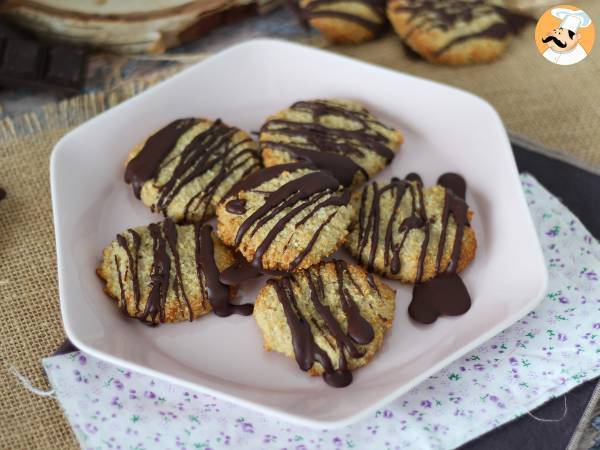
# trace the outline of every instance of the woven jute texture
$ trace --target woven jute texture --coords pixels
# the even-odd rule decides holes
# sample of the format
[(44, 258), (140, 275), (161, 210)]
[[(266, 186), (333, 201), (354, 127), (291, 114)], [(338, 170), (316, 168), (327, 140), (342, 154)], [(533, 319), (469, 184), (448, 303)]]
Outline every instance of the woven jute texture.
[[(538, 52), (534, 42), (535, 25), (531, 25), (512, 41), (505, 55), (499, 60), (491, 64), (457, 68), (431, 65), (425, 62), (412, 60), (406, 56), (399, 39), (391, 32), (378, 40), (358, 46), (341, 46), (333, 48), (338, 52), (374, 63), (459, 87), (476, 94), (489, 101), (498, 111), (508, 130), (542, 144), (537, 150), (600, 174), (600, 1), (589, 0), (569, 3), (584, 9), (595, 20), (597, 32), (596, 47), (583, 62), (570, 66), (557, 66), (544, 59)], [(538, 17), (544, 9), (536, 10), (532, 13)], [(343, 83), (343, 74), (339, 74), (339, 82)], [(469, 126), (478, 127), (475, 122)]]
[[(41, 358), (50, 354), (62, 343), (64, 336), (60, 317), (56, 275), (55, 249), (49, 186), (49, 156), (54, 144), (69, 130), (97, 114), (142, 90), (168, 74), (163, 72), (150, 79), (128, 82), (108, 92), (100, 92), (71, 99), (24, 116), (0, 121), (0, 184), (7, 192), (7, 198), (0, 202), (0, 299), (2, 310), (0, 325), (0, 448), (17, 450), (77, 448), (76, 442), (55, 400), (36, 396), (28, 392), (8, 370), (13, 367), (30, 379), (33, 385), (41, 389), (48, 388), (40, 363)], [(503, 59), (491, 65), (462, 68), (437, 67), (407, 58), (397, 38), (391, 33), (377, 41), (356, 47), (338, 47), (333, 50), (372, 62), (461, 87), (482, 96), (495, 106), (510, 130), (543, 143), (537, 149), (593, 170), (600, 169), (600, 49), (596, 49), (583, 63), (569, 67), (554, 66), (537, 54), (533, 40), (533, 27), (514, 40)], [(600, 2), (587, 1), (577, 3), (600, 21)], [(338, 78), (343, 84), (343, 73)]]
[(8, 370), (12, 367), (31, 380), (32, 385), (41, 389), (49, 389), (39, 360), (53, 353), (64, 339), (58, 299), (54, 237), (49, 180), (49, 156), (54, 144), (70, 129), (102, 111), (137, 93), (167, 74), (161, 73), (150, 79), (129, 82), (110, 91), (78, 97), (13, 120), (7, 119), (0, 123), (0, 186), (6, 190), (8, 196), (0, 202), (0, 299), (2, 313), (0, 323), (0, 449), (15, 450), (78, 448), (77, 444), (55, 400), (36, 396), (27, 391)]

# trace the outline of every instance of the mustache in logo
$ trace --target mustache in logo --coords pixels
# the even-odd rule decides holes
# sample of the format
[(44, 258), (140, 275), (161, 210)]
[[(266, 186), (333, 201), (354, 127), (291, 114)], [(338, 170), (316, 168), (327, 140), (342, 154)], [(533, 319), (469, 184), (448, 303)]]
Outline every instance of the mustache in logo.
[(557, 38), (554, 36), (548, 36), (544, 38), (542, 38), (542, 42), (545, 43), (552, 41), (559, 47), (561, 48), (565, 48), (567, 45), (566, 43), (562, 42)]

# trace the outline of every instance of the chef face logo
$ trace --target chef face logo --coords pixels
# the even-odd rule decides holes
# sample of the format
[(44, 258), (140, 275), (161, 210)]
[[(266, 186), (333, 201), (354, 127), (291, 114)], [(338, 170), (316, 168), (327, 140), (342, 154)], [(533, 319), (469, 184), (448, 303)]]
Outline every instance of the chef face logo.
[(586, 58), (593, 46), (595, 35), (595, 30), (591, 19), (586, 12), (570, 5), (560, 5), (546, 11), (539, 20), (536, 27), (535, 38), (538, 49), (544, 58), (557, 65), (571, 65), (579, 62)]

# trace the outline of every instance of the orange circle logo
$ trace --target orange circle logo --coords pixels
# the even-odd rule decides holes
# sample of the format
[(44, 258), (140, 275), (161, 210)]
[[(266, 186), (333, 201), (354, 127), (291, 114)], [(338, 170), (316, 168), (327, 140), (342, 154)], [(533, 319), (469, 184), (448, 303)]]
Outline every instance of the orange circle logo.
[(568, 5), (559, 5), (548, 10), (542, 15), (537, 23), (535, 31), (535, 42), (540, 53), (547, 60), (558, 65), (571, 65), (579, 62), (586, 58), (593, 48), (595, 37), (595, 28), (591, 18), (586, 12), (574, 6)]

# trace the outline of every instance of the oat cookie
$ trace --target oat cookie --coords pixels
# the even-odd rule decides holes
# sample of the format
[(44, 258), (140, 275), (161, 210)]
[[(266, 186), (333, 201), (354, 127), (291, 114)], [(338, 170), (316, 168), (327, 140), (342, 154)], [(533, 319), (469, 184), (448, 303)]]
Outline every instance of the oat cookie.
[(380, 122), (359, 103), (352, 101), (337, 99), (300, 101), (268, 118), (261, 129), (259, 142), (265, 167), (301, 160), (308, 160), (320, 168), (331, 172), (346, 186), (360, 183), (384, 168), (393, 158), (403, 140), (402, 133), (387, 126)]
[(152, 135), (144, 142), (131, 151), (126, 168), (125, 181), (132, 184), (135, 195), (154, 211), (158, 211), (176, 221), (201, 222), (214, 216), (216, 206), (232, 186), (239, 180), (260, 167), (257, 145), (248, 134), (234, 127), (227, 126), (220, 120), (213, 121), (206, 119), (187, 118), (176, 120)]
[(353, 380), (351, 371), (369, 363), (382, 345), (385, 333), (391, 328), (395, 309), (395, 291), (382, 282), (379, 277), (368, 274), (364, 269), (341, 260), (333, 260), (293, 273), (291, 277), (269, 280), (259, 293), (256, 301), (254, 316), (263, 336), (265, 350), (279, 352), (291, 358), (295, 358), (300, 368), (314, 376), (322, 375), (327, 383), (336, 387), (346, 386)]
[(370, 183), (360, 192), (355, 193), (352, 200), (356, 213), (346, 245), (350, 252), (367, 270), (376, 272), (388, 278), (396, 279), (406, 283), (422, 283), (444, 272), (457, 272), (462, 270), (474, 259), (477, 245), (474, 231), (470, 226), (472, 212), (460, 197), (463, 193), (455, 193), (439, 184), (425, 189), (417, 176), (410, 176), (408, 181), (394, 178), (387, 184)]
[(300, 0), (298, 5), (300, 13), (302, 19), (308, 21), (310, 25), (322, 33), (332, 42), (343, 44), (355, 44), (371, 40), (377, 36), (384, 30), (387, 23), (385, 12), (385, 0)]
[(338, 182), (330, 173), (316, 169), (309, 163), (298, 162), (270, 167), (254, 173), (235, 186), (230, 197), (224, 200), (217, 210), (218, 232), (224, 243), (235, 248), (256, 268), (262, 271), (290, 271), (308, 267), (319, 262), (338, 248), (346, 236), (351, 216), (351, 208), (347, 206), (350, 198), (349, 192), (341, 190)]
[(392, 0), (388, 2), (387, 11), (388, 17), (397, 33), (408, 46), (430, 62), (454, 65), (489, 62), (498, 58), (504, 51), (512, 35), (520, 30), (531, 19), (501, 7), (497, 2), (486, 0)]
[(175, 322), (195, 319), (213, 310), (220, 316), (227, 316), (233, 313), (251, 314), (253, 305), (235, 305), (228, 303), (234, 294), (233, 289), (219, 282), (219, 272), (235, 261), (231, 251), (220, 242), (209, 225), (197, 224), (178, 226), (170, 218), (160, 223), (153, 223), (148, 226), (129, 229), (121, 234), (104, 249), (103, 260), (96, 273), (105, 281), (105, 292), (118, 302), (119, 308), (127, 315), (153, 326), (163, 322)]

